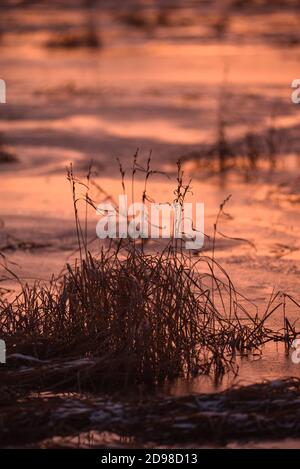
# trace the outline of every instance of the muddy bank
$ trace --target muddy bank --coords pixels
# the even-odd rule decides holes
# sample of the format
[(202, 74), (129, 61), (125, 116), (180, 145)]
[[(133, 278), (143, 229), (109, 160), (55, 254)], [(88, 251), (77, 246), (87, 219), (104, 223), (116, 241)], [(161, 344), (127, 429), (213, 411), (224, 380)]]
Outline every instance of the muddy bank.
[[(1, 388), (0, 393), (2, 412), (2, 422), (0, 433), (3, 447), (29, 446), (34, 447), (80, 447), (80, 433), (83, 447), (104, 447), (105, 438), (113, 442), (113, 446), (137, 447), (146, 446), (177, 446), (191, 445), (195, 447), (208, 446), (245, 445), (259, 441), (290, 439), (300, 437), (299, 413), (299, 400), (300, 382), (298, 378), (283, 379), (245, 387), (232, 388), (222, 393), (208, 394), (197, 394), (179, 398), (142, 396), (129, 399), (90, 395), (70, 394), (61, 395), (49, 394), (18, 396), (18, 390)], [(28, 421), (31, 427), (28, 432)]]

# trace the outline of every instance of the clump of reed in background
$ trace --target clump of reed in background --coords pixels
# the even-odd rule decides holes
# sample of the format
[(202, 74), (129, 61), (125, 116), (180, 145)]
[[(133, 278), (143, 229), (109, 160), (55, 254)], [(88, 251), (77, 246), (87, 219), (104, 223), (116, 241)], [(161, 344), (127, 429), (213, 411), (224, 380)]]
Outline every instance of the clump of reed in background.
[(131, 27), (150, 32), (158, 28), (177, 27), (183, 27), (190, 26), (197, 23), (197, 15), (192, 15), (191, 13), (182, 11), (181, 9), (161, 6), (155, 9), (151, 8), (150, 9), (136, 8), (136, 6), (131, 11), (127, 9), (117, 15), (119, 21)]
[(276, 117), (273, 113), (270, 117), (269, 123), (264, 132), (259, 132), (253, 128), (249, 128), (241, 138), (235, 139), (230, 139), (230, 127), (223, 104), (220, 104), (218, 111), (216, 130), (216, 136), (214, 142), (209, 145), (203, 145), (200, 151), (194, 151), (185, 157), (186, 160), (194, 160), (199, 169), (213, 173), (218, 173), (222, 175), (231, 170), (236, 170), (248, 176), (254, 175), (258, 169), (269, 170), (271, 171), (276, 169), (279, 157), (281, 153), (283, 144), (285, 143), (286, 136), (283, 129), (279, 129), (276, 125)]
[(95, 22), (95, 0), (82, 0), (83, 20), (82, 30), (78, 31), (73, 28), (69, 31), (57, 33), (54, 37), (50, 38), (46, 43), (47, 48), (60, 49), (76, 49), (80, 48), (97, 49), (102, 46), (102, 40), (97, 32), (97, 28)]
[(3, 133), (0, 132), (0, 164), (10, 163), (14, 163), (18, 161), (18, 159), (14, 153), (10, 151), (5, 144), (5, 141)]

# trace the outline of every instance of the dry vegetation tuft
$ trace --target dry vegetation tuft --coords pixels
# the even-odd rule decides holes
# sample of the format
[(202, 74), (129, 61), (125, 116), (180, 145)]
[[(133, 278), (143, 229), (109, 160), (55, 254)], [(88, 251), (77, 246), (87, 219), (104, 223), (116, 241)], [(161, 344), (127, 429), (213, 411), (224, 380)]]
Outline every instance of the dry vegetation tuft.
[[(21, 291), (13, 301), (4, 296), (0, 300), (0, 337), (6, 341), (8, 354), (22, 354), (33, 358), (26, 373), (18, 373), (18, 360), (9, 360), (9, 368), (13, 368), (16, 374), (9, 373), (2, 378), (3, 382), (26, 385), (33, 388), (46, 386), (72, 388), (85, 387), (114, 389), (116, 385), (123, 388), (139, 385), (153, 386), (180, 377), (191, 377), (201, 374), (212, 374), (218, 379), (229, 370), (236, 371), (236, 354), (248, 354), (270, 340), (282, 340), (289, 344), (297, 335), (293, 326), (285, 324), (283, 332), (275, 332), (267, 327), (267, 319), (283, 305), (279, 294), (272, 296), (264, 314), (249, 313), (245, 305), (250, 306), (236, 290), (228, 275), (215, 259), (214, 247), (212, 257), (201, 254), (195, 257), (179, 248), (172, 240), (160, 253), (146, 252), (143, 243), (129, 241), (112, 244), (109, 249), (102, 248), (100, 255), (94, 257), (88, 250), (86, 230), (82, 228), (77, 209), (76, 181), (71, 170), (68, 176), (71, 183), (80, 256), (80, 260), (72, 266), (68, 263), (63, 277), (54, 279), (47, 285), (22, 285)], [(175, 192), (177, 199), (183, 201), (188, 189), (183, 183), (179, 164), (178, 186)], [(148, 165), (145, 175), (146, 181), (151, 173)], [(87, 191), (86, 203), (92, 203)]]

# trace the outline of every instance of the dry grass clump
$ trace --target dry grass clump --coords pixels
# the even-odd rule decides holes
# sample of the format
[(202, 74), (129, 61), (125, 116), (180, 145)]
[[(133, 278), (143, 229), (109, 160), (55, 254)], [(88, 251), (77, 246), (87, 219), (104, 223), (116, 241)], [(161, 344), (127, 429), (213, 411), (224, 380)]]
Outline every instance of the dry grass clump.
[[(191, 376), (213, 372), (219, 376), (231, 367), (236, 350), (245, 350), (255, 346), (262, 328), (252, 331), (257, 323), (255, 317), (247, 326), (237, 320), (238, 306), (235, 292), (231, 284), (219, 281), (214, 274), (199, 275), (193, 262), (189, 256), (179, 254), (170, 246), (162, 254), (146, 254), (140, 249), (131, 247), (128, 251), (103, 251), (98, 259), (89, 255), (79, 266), (69, 267), (61, 282), (52, 282), (50, 286), (24, 286), (20, 295), (11, 303), (2, 300), (0, 317), (1, 327), (1, 336), (6, 342), (9, 351), (32, 355), (40, 359), (75, 357), (91, 357), (99, 359), (105, 374), (101, 379), (130, 385), (140, 383), (153, 384), (185, 375)], [(225, 316), (221, 307), (227, 302), (230, 314)], [(211, 281), (216, 289), (213, 300), (211, 293)], [(204, 258), (196, 262), (209, 262)], [(99, 379), (94, 375), (93, 379), (96, 383)]]
[(12, 153), (4, 148), (0, 148), (0, 164), (13, 163), (19, 162), (16, 156)]
[(15, 154), (10, 151), (11, 150), (7, 148), (4, 141), (4, 137), (2, 133), (0, 133), (0, 164), (13, 163), (14, 163), (18, 161), (18, 159)]
[(60, 49), (74, 49), (83, 48), (96, 49), (102, 47), (102, 41), (97, 31), (97, 26), (95, 23), (96, 14), (95, 7), (95, 0), (84, 0), (82, 3), (82, 23), (80, 31), (72, 30), (57, 34), (46, 42), (46, 46), (49, 48)]
[(74, 33), (70, 33), (60, 34), (46, 42), (47, 47), (54, 49), (77, 49), (81, 47), (86, 48), (95, 49), (100, 48), (102, 44), (99, 38), (95, 33), (88, 32), (79, 34)]
[[(0, 298), (0, 337), (5, 340), (8, 354), (25, 354), (42, 361), (32, 360), (31, 369), (26, 373), (9, 374), (2, 379), (12, 384), (24, 384), (35, 387), (42, 382), (63, 387), (128, 387), (140, 384), (151, 386), (180, 377), (190, 377), (202, 374), (213, 374), (218, 380), (226, 371), (235, 370), (235, 354), (245, 354), (270, 340), (285, 340), (289, 343), (291, 334), (295, 337), (295, 329), (276, 334), (266, 326), (266, 320), (283, 304), (277, 302), (278, 294), (272, 298), (264, 314), (249, 314), (245, 307), (245, 299), (238, 294), (228, 275), (215, 259), (214, 247), (212, 257), (199, 254), (196, 258), (185, 252), (173, 240), (160, 252), (146, 252), (143, 242), (127, 241), (125, 246), (121, 241), (111, 244), (109, 249), (102, 248), (99, 256), (93, 256), (88, 250), (86, 229), (82, 229), (77, 208), (76, 182), (71, 170), (68, 177), (71, 183), (80, 256), (80, 260), (73, 265), (67, 264), (64, 275), (57, 279), (53, 278), (49, 285), (22, 285), (21, 291), (13, 301), (5, 297)], [(177, 199), (182, 202), (189, 188), (183, 182), (179, 164), (178, 186), (175, 192)], [(12, 368), (18, 367), (18, 360), (8, 360)], [(151, 174), (149, 165), (145, 175), (146, 182)], [(86, 202), (91, 204), (87, 185)], [(133, 177), (138, 167), (135, 156)]]
[(282, 130), (276, 127), (273, 116), (265, 132), (261, 133), (256, 132), (250, 129), (238, 140), (230, 139), (229, 132), (229, 126), (224, 116), (219, 116), (216, 131), (216, 140), (210, 145), (203, 145), (200, 151), (194, 151), (184, 157), (187, 159), (194, 160), (199, 169), (213, 173), (223, 174), (231, 170), (238, 171), (246, 175), (254, 175), (258, 169), (267, 170), (275, 170), (280, 157), (282, 153), (282, 146), (286, 136)]
[(145, 30), (151, 30), (162, 27), (179, 27), (190, 26), (194, 24), (198, 19), (190, 14), (183, 13), (179, 10), (174, 9), (172, 8), (162, 7), (157, 9), (148, 11), (143, 9), (132, 11), (127, 11), (122, 13), (118, 15), (119, 20), (123, 23), (129, 26), (140, 29)]
[(80, 33), (73, 32), (67, 33), (62, 33), (48, 40), (46, 44), (47, 48), (60, 49), (72, 49), (85, 48), (96, 49), (101, 47), (102, 45), (101, 41), (97, 34), (93, 31), (88, 31)]
[[(216, 262), (204, 256), (195, 260), (183, 253), (178, 253), (171, 245), (160, 254), (148, 254), (133, 244), (126, 250), (116, 248), (108, 251), (103, 250), (97, 259), (90, 254), (76, 267), (68, 266), (64, 277), (59, 281), (52, 281), (49, 286), (23, 286), (20, 294), (11, 302), (2, 298), (0, 317), (0, 336), (6, 341), (8, 353), (19, 353), (38, 358), (41, 362), (33, 360), (27, 373), (9, 374), (3, 377), (4, 382), (35, 387), (44, 384), (63, 388), (92, 387), (134, 386), (138, 384), (153, 385), (182, 376), (193, 376), (212, 373), (218, 378), (229, 370), (233, 370), (236, 353), (246, 353), (269, 340), (278, 339), (265, 325), (265, 321), (277, 307), (270, 307), (263, 317), (247, 315), (230, 280)], [(9, 359), (10, 368), (15, 368), (18, 360)], [(220, 279), (215, 275), (220, 271)]]

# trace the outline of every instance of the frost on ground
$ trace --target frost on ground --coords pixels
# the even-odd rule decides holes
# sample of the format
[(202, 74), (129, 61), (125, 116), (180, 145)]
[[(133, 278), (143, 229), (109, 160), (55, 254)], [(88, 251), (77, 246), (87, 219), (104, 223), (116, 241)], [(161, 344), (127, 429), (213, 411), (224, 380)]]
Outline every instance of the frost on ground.
[[(0, 436), (3, 446), (43, 446), (46, 442), (55, 441), (55, 446), (64, 446), (67, 436), (77, 446), (71, 438), (77, 435), (112, 435), (119, 438), (119, 444), (130, 441), (132, 445), (162, 445), (191, 444), (200, 446), (205, 444), (221, 446), (235, 442), (245, 443), (249, 441), (277, 440), (300, 437), (300, 409), (299, 402), (300, 380), (295, 378), (263, 383), (249, 386), (232, 388), (221, 393), (192, 395), (180, 397), (149, 397), (138, 400), (131, 397), (111, 398), (92, 394), (88, 395), (74, 394), (29, 394), (25, 397), (19, 397), (17, 387), (14, 396), (12, 389), (1, 388), (0, 399), (2, 403), (2, 425), (0, 431)], [(90, 446), (97, 445), (96, 441), (91, 437)], [(28, 420), (32, 423), (28, 432)]]

